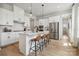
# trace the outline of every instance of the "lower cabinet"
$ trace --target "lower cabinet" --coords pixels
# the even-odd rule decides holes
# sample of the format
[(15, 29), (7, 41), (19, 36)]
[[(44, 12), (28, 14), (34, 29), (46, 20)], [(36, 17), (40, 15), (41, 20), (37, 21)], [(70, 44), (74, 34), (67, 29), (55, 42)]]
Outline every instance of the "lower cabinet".
[(13, 33), (1, 33), (0, 36), (0, 46), (5, 46), (11, 44), (12, 44), (19, 41), (18, 38), (19, 38), (19, 34)]

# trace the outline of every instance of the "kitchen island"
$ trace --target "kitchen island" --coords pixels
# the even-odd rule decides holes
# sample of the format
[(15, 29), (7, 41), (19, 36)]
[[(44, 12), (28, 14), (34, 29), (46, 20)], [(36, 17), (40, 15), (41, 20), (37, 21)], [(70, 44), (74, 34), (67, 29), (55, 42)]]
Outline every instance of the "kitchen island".
[(19, 44), (19, 48), (20, 52), (24, 54), (25, 55), (29, 55), (30, 44), (30, 40), (34, 38), (35, 36), (39, 34), (42, 35), (49, 32), (50, 31), (46, 31), (42, 32), (29, 32), (21, 33), (20, 35)]

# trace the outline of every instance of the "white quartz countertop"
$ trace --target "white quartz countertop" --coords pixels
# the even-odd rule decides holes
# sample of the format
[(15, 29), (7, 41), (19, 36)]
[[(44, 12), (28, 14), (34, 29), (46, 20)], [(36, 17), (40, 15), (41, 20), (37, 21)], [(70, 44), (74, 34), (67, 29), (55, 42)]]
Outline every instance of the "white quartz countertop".
[(49, 33), (49, 31), (44, 31), (42, 32), (28, 32), (20, 33), (26, 35), (31, 35), (42, 34)]

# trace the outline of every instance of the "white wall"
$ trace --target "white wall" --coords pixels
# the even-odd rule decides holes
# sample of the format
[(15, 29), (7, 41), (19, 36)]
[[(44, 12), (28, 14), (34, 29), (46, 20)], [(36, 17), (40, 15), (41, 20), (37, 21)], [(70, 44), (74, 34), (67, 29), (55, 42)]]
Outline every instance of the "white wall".
[(79, 3), (76, 8), (78, 10), (76, 11), (77, 15), (76, 13), (77, 17), (76, 20), (77, 18), (76, 22), (76, 26), (75, 26), (77, 30), (76, 35), (76, 39), (73, 41), (76, 41), (76, 45), (79, 49)]
[(77, 34), (77, 38), (79, 38), (79, 6), (78, 8), (78, 15), (77, 13), (78, 17), (78, 21), (77, 25), (78, 23), (78, 29), (77, 27), (78, 31)]
[(74, 25), (75, 13), (76, 12), (75, 9), (77, 7), (73, 6), (72, 9), (72, 31), (71, 38), (71, 42), (74, 42)]
[(75, 47), (79, 47), (79, 4), (75, 4), (72, 8), (72, 37), (71, 35), (73, 44)]

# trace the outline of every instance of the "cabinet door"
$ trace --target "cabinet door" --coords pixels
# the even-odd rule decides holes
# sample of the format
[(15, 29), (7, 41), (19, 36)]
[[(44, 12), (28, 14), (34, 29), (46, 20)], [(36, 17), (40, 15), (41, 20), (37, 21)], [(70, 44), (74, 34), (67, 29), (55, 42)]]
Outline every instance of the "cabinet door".
[(9, 11), (8, 12), (7, 16), (8, 14), (8, 21), (7, 19), (8, 25), (13, 25), (13, 12)]
[(15, 19), (14, 20), (22, 22), (24, 22), (24, 10), (16, 6), (14, 6), (14, 17)]
[(13, 18), (12, 12), (8, 10), (0, 8), (0, 21), (1, 19), (0, 25), (12, 25), (13, 23), (12, 18), (13, 20), (12, 16)]
[(1, 34), (1, 46), (9, 45), (8, 44), (8, 36), (5, 34)]
[(19, 40), (19, 33), (15, 33), (15, 42), (18, 42)]
[(18, 38), (18, 33), (10, 33), (10, 41), (9, 39), (10, 43), (11, 44), (19, 41)]
[(46, 22), (42, 19), (39, 20), (39, 25), (44, 25), (44, 22)]
[(24, 22), (25, 22), (24, 26), (27, 26), (27, 20), (29, 19), (25, 14), (24, 18)]
[(1, 25), (6, 25), (7, 19), (8, 21), (7, 15), (7, 11), (4, 9), (0, 9), (1, 15), (0, 14), (1, 18)]
[(4, 46), (15, 43), (16, 42), (20, 40), (18, 39), (19, 37), (18, 33), (14, 34), (16, 33), (4, 33), (0, 35), (1, 37), (0, 36), (1, 41), (0, 42), (1, 42), (1, 46)]
[(10, 39), (8, 40), (9, 42), (9, 44), (15, 43), (15, 40), (14, 33), (10, 33), (9, 37), (10, 35)]

